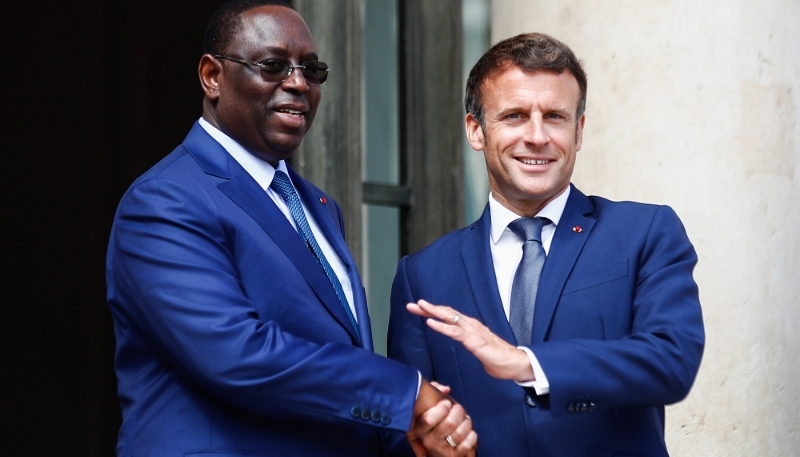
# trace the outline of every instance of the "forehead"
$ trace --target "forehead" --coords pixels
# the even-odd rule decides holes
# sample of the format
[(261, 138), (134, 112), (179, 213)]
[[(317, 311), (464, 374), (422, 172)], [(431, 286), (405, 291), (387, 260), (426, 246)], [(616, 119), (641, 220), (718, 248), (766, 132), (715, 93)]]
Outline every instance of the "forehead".
[(553, 105), (552, 108), (569, 109), (577, 109), (580, 96), (580, 90), (577, 80), (569, 70), (565, 70), (560, 73), (554, 71), (541, 69), (534, 71), (527, 71), (515, 65), (510, 65), (488, 76), (481, 85), (482, 98), (486, 107), (497, 107), (508, 103), (527, 104), (531, 103)]
[(231, 41), (231, 48), (244, 52), (250, 52), (267, 50), (278, 51), (282, 50), (288, 54), (315, 54), (315, 47), (309, 29), (301, 17), (295, 10), (281, 6), (271, 5), (251, 8), (240, 15), (241, 26)]

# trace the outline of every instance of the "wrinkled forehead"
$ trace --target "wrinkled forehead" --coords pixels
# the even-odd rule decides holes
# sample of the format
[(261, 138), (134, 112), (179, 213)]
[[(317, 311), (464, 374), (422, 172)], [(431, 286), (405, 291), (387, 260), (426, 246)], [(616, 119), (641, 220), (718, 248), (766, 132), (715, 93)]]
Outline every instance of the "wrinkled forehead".
[(569, 70), (560, 71), (539, 68), (533, 71), (529, 71), (517, 65), (510, 65), (503, 70), (485, 79), (481, 86), (481, 98), (484, 109), (491, 111), (503, 109), (508, 109), (512, 106), (520, 109), (531, 106), (537, 106), (542, 109), (562, 111), (566, 113), (578, 112), (580, 105), (580, 90), (577, 80)]

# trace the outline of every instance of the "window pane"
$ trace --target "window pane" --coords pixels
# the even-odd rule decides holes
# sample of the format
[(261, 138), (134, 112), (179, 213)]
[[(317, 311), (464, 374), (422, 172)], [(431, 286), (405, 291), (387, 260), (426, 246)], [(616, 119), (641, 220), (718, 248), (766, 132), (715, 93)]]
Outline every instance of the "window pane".
[(400, 212), (398, 208), (364, 204), (362, 208), (364, 225), (363, 236), (365, 246), (362, 277), (366, 290), (374, 342), (375, 352), (386, 356), (386, 332), (388, 327), (389, 311), (389, 301), (391, 286), (399, 259), (400, 246), (399, 241)]
[[(363, 180), (374, 183), (393, 185), (399, 185), (399, 125), (398, 0), (369, 0), (364, 2), (364, 86), (363, 90), (365, 137), (365, 148), (363, 156)], [(398, 208), (363, 204), (363, 267), (362, 274), (366, 290), (376, 353), (386, 355), (386, 333), (388, 325), (390, 290), (400, 253), (400, 212)]]
[(398, 15), (397, 0), (370, 0), (365, 2), (364, 47), (365, 85), (364, 89), (366, 146), (364, 156), (364, 180), (377, 183), (399, 185), (399, 148), (398, 55)]

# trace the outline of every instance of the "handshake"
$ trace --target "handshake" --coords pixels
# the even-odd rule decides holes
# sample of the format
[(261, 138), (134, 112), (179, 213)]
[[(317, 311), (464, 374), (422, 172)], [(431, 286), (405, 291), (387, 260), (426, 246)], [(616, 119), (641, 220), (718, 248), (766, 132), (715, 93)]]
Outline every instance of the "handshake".
[(477, 443), (477, 434), (472, 428), (472, 422), (462, 405), (455, 403), (448, 395), (450, 388), (423, 380), (421, 384), (415, 407), (411, 428), (407, 435), (408, 440), (414, 452), (417, 457), (437, 457), (474, 456)]
[[(498, 337), (480, 322), (468, 316), (462, 315), (447, 306), (437, 306), (421, 300), (416, 303), (408, 303), (407, 310), (412, 314), (425, 318), (428, 326), (432, 329), (459, 342), (481, 362), (488, 374), (499, 379), (530, 381), (536, 379), (531, 364), (526, 353)], [(457, 404), (446, 395), (450, 392), (449, 387), (423, 381), (415, 406), (413, 424), (407, 435), (416, 456), (474, 456), (477, 445), (477, 435), (472, 429), (472, 421), (462, 406)]]

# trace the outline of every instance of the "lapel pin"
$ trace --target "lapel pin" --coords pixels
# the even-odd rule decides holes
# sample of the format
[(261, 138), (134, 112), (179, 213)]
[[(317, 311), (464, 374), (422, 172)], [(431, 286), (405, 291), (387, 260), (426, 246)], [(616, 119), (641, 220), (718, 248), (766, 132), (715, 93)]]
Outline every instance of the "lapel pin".
[(579, 226), (575, 226), (571, 229), (576, 233), (580, 233), (582, 232), (582, 228)]
[(320, 197), (319, 199), (320, 203), (325, 204), (327, 203), (327, 199), (324, 197)]

